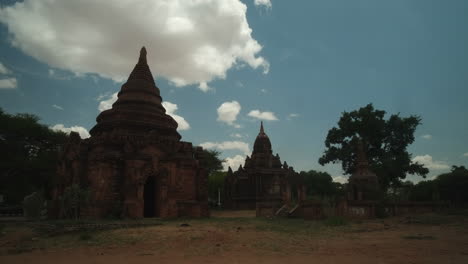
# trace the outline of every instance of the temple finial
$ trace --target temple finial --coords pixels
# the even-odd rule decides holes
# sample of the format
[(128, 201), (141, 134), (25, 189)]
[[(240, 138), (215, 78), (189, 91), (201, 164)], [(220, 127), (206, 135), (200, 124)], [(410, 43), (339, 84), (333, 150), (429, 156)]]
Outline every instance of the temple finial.
[(264, 133), (263, 122), (262, 120), (261, 122), (260, 133)]
[(140, 51), (139, 63), (147, 63), (146, 57), (147, 53), (146, 48), (143, 46)]

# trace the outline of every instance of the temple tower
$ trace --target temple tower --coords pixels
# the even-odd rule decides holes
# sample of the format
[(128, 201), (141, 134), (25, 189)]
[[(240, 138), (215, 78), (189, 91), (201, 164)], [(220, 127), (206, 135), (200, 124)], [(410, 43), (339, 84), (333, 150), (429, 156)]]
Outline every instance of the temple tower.
[(185, 216), (200, 217), (209, 215), (207, 195), (207, 171), (200, 165), (203, 154), (201, 147), (193, 147), (191, 143), (180, 141), (181, 137), (177, 130), (177, 123), (171, 116), (167, 115), (162, 103), (159, 89), (155, 83), (147, 62), (146, 49), (142, 47), (138, 61), (126, 82), (122, 85), (117, 100), (110, 109), (100, 113), (96, 119), (97, 123), (90, 131), (91, 137), (83, 140), (73, 135), (70, 136), (70, 142), (65, 146), (58, 165), (59, 182), (54, 193), (56, 210), (56, 217), (66, 217), (66, 208), (61, 208), (58, 201), (70, 184), (74, 183), (90, 190), (90, 202), (88, 206), (80, 209), (80, 216), (99, 217), (106, 217), (112, 214), (130, 218), (153, 217), (172, 217)]

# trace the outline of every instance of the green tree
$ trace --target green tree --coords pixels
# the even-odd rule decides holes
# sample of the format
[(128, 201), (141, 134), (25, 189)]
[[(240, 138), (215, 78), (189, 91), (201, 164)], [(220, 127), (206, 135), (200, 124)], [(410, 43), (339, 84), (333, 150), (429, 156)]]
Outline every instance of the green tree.
[[(203, 149), (202, 155), (198, 158), (202, 167), (206, 169), (208, 174), (208, 195), (209, 199), (212, 203), (216, 203), (218, 199), (218, 189), (222, 192), (224, 191), (224, 179), (226, 175), (226, 172), (221, 172), (222, 168), (223, 168), (222, 163), (225, 161), (219, 158), (221, 152), (215, 150), (211, 150)], [(223, 193), (221, 193), (221, 197), (223, 197)]]
[(342, 185), (339, 183), (334, 182), (330, 174), (326, 172), (321, 172), (313, 170), (307, 171), (309, 172), (301, 171), (300, 174), (304, 179), (304, 182), (306, 186), (307, 195), (310, 197), (317, 196), (321, 198), (334, 196), (341, 195)]
[(216, 203), (217, 203), (218, 199), (218, 192), (220, 192), (220, 194), (221, 200), (224, 196), (224, 181), (227, 174), (227, 172), (219, 171), (214, 171), (209, 175), (208, 182), (208, 195), (211, 202)]
[(468, 170), (463, 166), (453, 166), (451, 172), (442, 174), (438, 176), (434, 181), (437, 186), (441, 200), (448, 201), (455, 205), (468, 205)]
[(413, 115), (408, 117), (402, 117), (398, 114), (390, 116), (387, 121), (384, 117), (387, 112), (375, 109), (372, 104), (368, 105), (352, 112), (343, 112), (337, 126), (329, 130), (325, 142), (326, 148), (322, 157), (318, 161), (322, 165), (341, 162), (343, 170), (349, 175), (353, 172), (355, 164), (357, 143), (361, 139), (364, 143), (364, 148), (371, 166), (378, 176), (382, 189), (385, 190), (391, 185), (400, 184), (407, 174), (415, 174), (425, 177), (429, 170), (422, 165), (411, 161), (411, 155), (407, 150), (408, 145), (414, 142), (414, 133), (418, 125), (421, 125), (421, 117)]
[(46, 190), (52, 186), (55, 172), (59, 146), (65, 141), (67, 137), (65, 133), (53, 131), (45, 125), (39, 123), (39, 117), (29, 114), (19, 114), (13, 115), (6, 113), (0, 108), (0, 193), (5, 194), (5, 202), (9, 204), (20, 204), (25, 196), (37, 191)]
[(432, 201), (434, 197), (437, 187), (434, 181), (428, 180), (430, 181), (421, 181), (411, 187), (409, 197), (411, 201)]
[(203, 156), (200, 160), (201, 164), (201, 166), (207, 170), (209, 176), (212, 172), (221, 170), (223, 167), (221, 163), (225, 161), (219, 158), (219, 157), (221, 153), (219, 151), (215, 150), (209, 150), (203, 149)]

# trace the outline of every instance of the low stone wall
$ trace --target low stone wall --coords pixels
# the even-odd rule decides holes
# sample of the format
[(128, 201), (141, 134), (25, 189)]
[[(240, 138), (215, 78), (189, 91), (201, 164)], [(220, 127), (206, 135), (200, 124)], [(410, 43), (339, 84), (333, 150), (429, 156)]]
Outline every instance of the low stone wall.
[(449, 204), (445, 202), (401, 202), (397, 203), (389, 204), (385, 205), (385, 211), (390, 215), (396, 215), (394, 216), (402, 215), (418, 213), (427, 213), (439, 211), (448, 208)]
[(376, 212), (377, 202), (373, 201), (345, 201), (344, 203), (343, 201), (344, 207), (343, 205), (344, 209), (341, 216), (347, 217), (350, 218), (356, 218), (361, 219), (372, 218), (376, 217)]
[(322, 219), (326, 217), (324, 210), (324, 208), (321, 202), (311, 201), (305, 201), (301, 204), (301, 208), (297, 210), (297, 214), (302, 213), (302, 217), (305, 219), (310, 220)]
[(448, 203), (438, 202), (405, 202), (387, 203), (382, 205), (375, 201), (349, 201), (343, 200), (332, 206), (324, 206), (321, 202), (307, 201), (303, 202), (300, 210), (297, 210), (297, 216), (301, 215), (305, 219), (321, 219), (333, 216), (339, 216), (354, 219), (366, 219), (378, 217), (378, 210), (385, 210), (382, 212), (389, 216), (397, 216), (409, 214), (427, 213), (439, 211), (449, 207)]

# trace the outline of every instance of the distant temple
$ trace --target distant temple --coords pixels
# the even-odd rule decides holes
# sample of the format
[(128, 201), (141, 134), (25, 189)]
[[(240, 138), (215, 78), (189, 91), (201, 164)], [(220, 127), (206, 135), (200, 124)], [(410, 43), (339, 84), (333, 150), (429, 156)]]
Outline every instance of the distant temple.
[(254, 148), (251, 157), (247, 156), (243, 167), (241, 164), (236, 173), (229, 167), (225, 182), (225, 199), (224, 204), (226, 208), (237, 209), (255, 209), (258, 203), (263, 203), (267, 202), (281, 205), (295, 201), (301, 201), (305, 199), (305, 191), (303, 181), (297, 172), (294, 171), (293, 167), (289, 167), (285, 161), (282, 165), (279, 155), (273, 155), (270, 139), (264, 131), (263, 124), (261, 122), (260, 131), (254, 143)]
[(363, 143), (360, 139), (357, 146), (356, 162), (355, 169), (353, 173), (348, 180), (348, 200), (354, 201), (367, 200), (375, 200), (378, 198), (376, 196), (379, 189), (378, 176), (370, 169), (364, 148)]
[(209, 216), (207, 193), (207, 173), (199, 164), (203, 156), (201, 147), (193, 147), (191, 143), (180, 141), (181, 135), (176, 131), (178, 124), (174, 119), (165, 113), (159, 89), (156, 85), (146, 60), (146, 49), (142, 47), (138, 62), (118, 94), (118, 99), (109, 110), (103, 111), (97, 118), (97, 123), (90, 131), (91, 137), (83, 140), (75, 133), (70, 135), (70, 141), (64, 147), (58, 166), (58, 184), (53, 194), (54, 200), (52, 213), (56, 217), (63, 217), (67, 210), (60, 203), (66, 187), (76, 184), (90, 190), (90, 200), (86, 208), (81, 208), (79, 214), (85, 217), (105, 217), (116, 212), (123, 217), (137, 218), (148, 217), (177, 217), (181, 216), (200, 217)]

